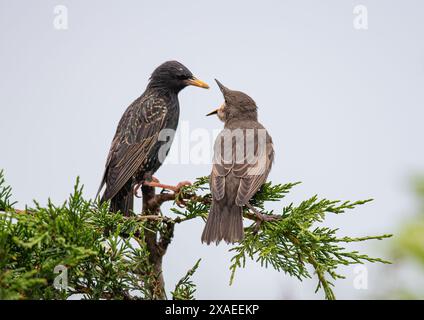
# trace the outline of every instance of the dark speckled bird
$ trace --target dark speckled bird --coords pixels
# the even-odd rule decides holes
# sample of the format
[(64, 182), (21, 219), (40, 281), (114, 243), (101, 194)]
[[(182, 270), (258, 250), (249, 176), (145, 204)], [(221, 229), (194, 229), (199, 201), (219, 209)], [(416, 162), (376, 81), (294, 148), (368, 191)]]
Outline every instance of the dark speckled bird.
[(106, 188), (101, 199), (102, 202), (111, 200), (110, 210), (114, 212), (119, 211), (127, 216), (133, 209), (133, 197), (139, 187), (143, 184), (159, 187), (164, 187), (152, 177), (161, 165), (170, 147), (168, 147), (165, 154), (160, 154), (164, 144), (170, 145), (171, 136), (166, 139), (160, 138), (159, 133), (164, 129), (176, 130), (179, 118), (179, 108), (178, 93), (187, 86), (191, 85), (203, 88), (209, 88), (207, 84), (195, 78), (190, 70), (177, 61), (168, 61), (156, 68), (151, 76), (145, 92), (127, 108), (118, 125), (107, 160), (105, 170), (98, 193), (98, 195), (106, 183)]
[(210, 187), (212, 195), (212, 202), (209, 215), (201, 238), (202, 242), (209, 244), (213, 242), (217, 244), (222, 240), (228, 243), (240, 242), (244, 238), (243, 219), (243, 207), (247, 206), (257, 217), (258, 227), (262, 221), (275, 220), (275, 216), (264, 215), (257, 211), (249, 202), (259, 189), (266, 181), (274, 159), (274, 151), (271, 137), (266, 130), (258, 121), (257, 107), (255, 101), (243, 92), (230, 90), (216, 80), (225, 100), (221, 107), (207, 115), (217, 114), (221, 121), (225, 122), (224, 129), (217, 138), (214, 149), (214, 161), (210, 179)]

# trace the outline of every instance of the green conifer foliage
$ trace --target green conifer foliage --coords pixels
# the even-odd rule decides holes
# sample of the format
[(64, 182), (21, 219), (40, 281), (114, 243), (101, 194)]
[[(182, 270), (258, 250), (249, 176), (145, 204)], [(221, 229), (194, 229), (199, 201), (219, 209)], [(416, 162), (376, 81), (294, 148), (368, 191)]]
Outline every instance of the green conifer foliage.
[[(108, 203), (101, 205), (96, 201), (83, 199), (83, 188), (77, 178), (73, 192), (63, 204), (57, 206), (50, 201), (44, 207), (35, 201), (34, 206), (19, 210), (15, 208), (10, 187), (6, 185), (3, 172), (0, 173), (0, 299), (66, 299), (72, 296), (85, 299), (167, 299), (194, 299), (196, 287), (191, 278), (196, 270), (201, 270), (200, 259), (176, 285), (172, 293), (166, 294), (161, 266), (161, 259), (173, 237), (175, 226), (191, 219), (206, 219), (211, 201), (207, 177), (198, 178), (193, 185), (185, 187), (176, 196), (160, 193), (147, 200), (148, 208), (157, 208), (127, 217), (117, 213), (109, 213)], [(252, 224), (246, 228), (244, 241), (232, 247), (233, 258), (229, 262), (229, 273), (230, 283), (234, 282), (237, 269), (244, 268), (247, 258), (256, 261), (264, 267), (281, 271), (300, 280), (317, 276), (317, 291), (322, 289), (326, 299), (336, 299), (332, 290), (333, 281), (343, 277), (336, 269), (341, 265), (345, 265), (380, 262), (385, 264), (390, 262), (377, 258), (373, 258), (355, 251), (348, 251), (342, 246), (346, 243), (388, 238), (392, 235), (369, 236), (354, 238), (337, 235), (337, 230), (323, 226), (326, 214), (342, 214), (366, 203), (371, 200), (351, 202), (332, 201), (314, 196), (298, 204), (285, 204), (279, 212), (266, 211), (267, 203), (271, 201), (281, 201), (282, 205), (285, 197), (297, 183), (279, 184), (274, 185), (269, 182), (264, 185), (250, 203), (261, 212), (281, 216), (277, 221), (264, 222), (258, 230), (254, 214), (245, 209), (245, 218), (252, 220)], [(160, 211), (160, 205), (166, 201), (174, 201), (173, 218)], [(67, 270), (66, 286), (57, 286), (56, 281), (64, 275), (57, 271), (57, 265)], [(309, 266), (315, 271), (312, 275)]]

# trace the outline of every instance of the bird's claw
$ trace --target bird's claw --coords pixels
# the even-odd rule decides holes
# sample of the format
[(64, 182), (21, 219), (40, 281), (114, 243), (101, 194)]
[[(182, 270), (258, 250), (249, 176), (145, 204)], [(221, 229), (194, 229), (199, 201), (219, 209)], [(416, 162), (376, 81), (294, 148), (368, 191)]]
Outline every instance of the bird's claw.
[[(146, 186), (162, 188), (161, 194), (165, 192), (165, 190), (169, 190), (173, 191), (175, 197), (175, 201), (177, 205), (181, 208), (185, 207), (186, 206), (186, 202), (184, 200), (180, 195), (181, 195), (181, 190), (184, 186), (188, 186), (193, 184), (192, 183), (188, 181), (184, 181), (180, 182), (175, 186), (163, 184), (160, 183), (159, 180), (154, 177), (152, 177), (150, 181), (144, 181), (139, 185), (146, 185)], [(134, 195), (138, 196), (136, 193)]]
[(184, 186), (189, 186), (193, 184), (189, 181), (181, 181), (183, 182), (179, 182), (175, 188), (174, 192), (175, 191), (177, 193), (179, 193)]
[(184, 186), (188, 186), (192, 185), (192, 183), (188, 181), (181, 181), (183, 182), (179, 182), (175, 188), (174, 192), (175, 196), (175, 203), (176, 203), (178, 207), (183, 208), (187, 205), (185, 201), (180, 195), (181, 190)]
[[(135, 185), (133, 189), (134, 196), (138, 198), (142, 198), (142, 196), (143, 195), (139, 194), (139, 191), (143, 185), (143, 184), (147, 184), (146, 181), (146, 180), (143, 181)], [(157, 178), (152, 176), (150, 179), (152, 182), (156, 183), (160, 183), (160, 182)]]
[(258, 233), (263, 222), (269, 222), (276, 221), (280, 219), (280, 216), (274, 215), (266, 215), (256, 211), (255, 214), (257, 218), (256, 222), (255, 223), (254, 234)]
[(136, 184), (134, 188), (133, 189), (133, 193), (135, 197), (140, 198), (143, 196), (139, 195), (139, 193), (138, 193), (141, 188), (141, 187), (143, 183), (142, 182), (137, 184)]
[(177, 186), (168, 185), (160, 183), (159, 180), (155, 179), (154, 181), (153, 179), (150, 181), (144, 181), (143, 184), (147, 186), (160, 188), (170, 190), (176, 193), (180, 192), (180, 189), (185, 186), (190, 185), (191, 185), (191, 182), (187, 181), (180, 182)]
[(256, 217), (255, 227), (253, 233), (256, 234), (259, 230), (263, 222), (268, 222), (275, 221), (281, 219), (281, 216), (277, 215), (271, 215), (273, 214), (267, 215), (269, 214), (263, 214), (256, 209), (255, 207), (248, 203), (245, 205), (253, 212)]
[(186, 202), (182, 199), (176, 199), (175, 201), (176, 205), (180, 208), (185, 208), (186, 206)]

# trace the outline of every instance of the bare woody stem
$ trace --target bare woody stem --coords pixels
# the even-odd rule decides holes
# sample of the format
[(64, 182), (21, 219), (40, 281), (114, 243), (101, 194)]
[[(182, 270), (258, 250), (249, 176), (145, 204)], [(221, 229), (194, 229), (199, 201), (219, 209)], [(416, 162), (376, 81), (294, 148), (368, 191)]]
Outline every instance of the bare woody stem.
[[(166, 222), (166, 226), (165, 230), (159, 232), (159, 239), (158, 236), (158, 232), (153, 230), (153, 228), (146, 228), (145, 235), (144, 235), (147, 248), (149, 252), (149, 261), (153, 267), (155, 282), (147, 288), (149, 290), (151, 299), (166, 299), (165, 286), (162, 267), (162, 260), (168, 246), (173, 236), (174, 228), (174, 223), (161, 219)], [(156, 195), (154, 187), (143, 185), (142, 190), (143, 199), (142, 214), (141, 219), (154, 220), (159, 220), (160, 216), (160, 207), (163, 202), (172, 199), (164, 196), (164, 194)]]

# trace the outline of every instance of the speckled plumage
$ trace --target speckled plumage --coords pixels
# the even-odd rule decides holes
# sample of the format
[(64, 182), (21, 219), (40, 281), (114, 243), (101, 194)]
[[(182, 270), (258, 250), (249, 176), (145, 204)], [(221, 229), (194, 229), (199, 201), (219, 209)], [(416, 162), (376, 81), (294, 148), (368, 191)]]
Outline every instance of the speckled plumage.
[(126, 109), (119, 123), (107, 158), (105, 170), (99, 191), (106, 185), (101, 201), (111, 200), (111, 211), (115, 212), (119, 210), (126, 215), (133, 209), (133, 187), (146, 179), (150, 179), (162, 164), (159, 154), (160, 148), (166, 143), (170, 144), (169, 141), (162, 141), (158, 138), (161, 130), (166, 129), (176, 130), (179, 117), (179, 108), (178, 93), (190, 83), (186, 81), (195, 79), (190, 71), (177, 61), (168, 61), (158, 67), (153, 73), (145, 92)]

